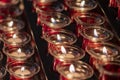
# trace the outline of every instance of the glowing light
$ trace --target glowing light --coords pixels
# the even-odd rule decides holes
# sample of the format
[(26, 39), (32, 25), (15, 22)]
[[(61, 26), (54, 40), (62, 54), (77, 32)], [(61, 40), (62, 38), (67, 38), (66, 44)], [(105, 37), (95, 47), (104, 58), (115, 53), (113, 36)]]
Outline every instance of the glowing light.
[(61, 49), (62, 53), (66, 54), (67, 53), (65, 48), (63, 47), (65, 46), (61, 46)]
[(69, 70), (72, 74), (73, 73), (75, 72), (75, 68), (73, 64), (71, 64), (69, 68)]

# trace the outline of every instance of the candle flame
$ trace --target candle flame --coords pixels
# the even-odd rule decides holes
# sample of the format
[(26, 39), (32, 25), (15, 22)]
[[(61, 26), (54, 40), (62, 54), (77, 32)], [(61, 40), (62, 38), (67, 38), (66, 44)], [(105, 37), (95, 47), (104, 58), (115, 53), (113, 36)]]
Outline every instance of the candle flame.
[(57, 38), (60, 42), (61, 40), (61, 38), (59, 34), (57, 34)]
[(19, 47), (18, 52), (19, 53), (21, 53), (21, 49)]
[(55, 23), (56, 22), (54, 18), (51, 18), (52, 23)]
[(21, 68), (22, 73), (25, 69), (25, 67), (21, 67)]
[(107, 54), (107, 50), (106, 47), (103, 47), (103, 53), (106, 54)]
[(98, 37), (98, 34), (96, 29), (94, 29), (94, 36), (97, 37)]
[(62, 53), (66, 54), (67, 53), (65, 48), (63, 47), (65, 46), (61, 46), (61, 49)]
[(17, 37), (15, 33), (13, 36), (14, 39)]
[(80, 5), (83, 6), (85, 5), (85, 1), (83, 0)]
[(69, 68), (69, 70), (71, 73), (75, 72), (75, 68), (73, 64), (71, 64)]
[(12, 27), (14, 22), (12, 21), (11, 21), (6, 24), (10, 27)]

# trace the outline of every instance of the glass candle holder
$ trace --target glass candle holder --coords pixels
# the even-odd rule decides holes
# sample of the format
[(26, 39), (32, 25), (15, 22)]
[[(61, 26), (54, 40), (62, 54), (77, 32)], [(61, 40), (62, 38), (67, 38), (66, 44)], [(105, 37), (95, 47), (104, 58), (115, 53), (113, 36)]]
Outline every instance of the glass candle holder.
[(1, 66), (0, 67), (0, 80), (3, 80), (7, 72), (5, 67)]
[(91, 66), (84, 62), (80, 61), (75, 61), (70, 63), (66, 63), (58, 64), (57, 66), (57, 70), (60, 74), (61, 75), (60, 80), (81, 80), (79, 79), (83, 80), (86, 80), (91, 77), (92, 77), (94, 72)]
[[(47, 16), (54, 16), (50, 14), (53, 12), (53, 13), (56, 12), (60, 12), (60, 14), (63, 10), (64, 12), (64, 5), (61, 3), (56, 2), (51, 5), (47, 6), (40, 6), (36, 4), (33, 3), (33, 5), (35, 9), (34, 9), (37, 14), (37, 24), (40, 25), (41, 25), (41, 21), (45, 18), (45, 19), (50, 18)], [(49, 15), (48, 13), (49, 11)], [(56, 14), (55, 13), (55, 15), (56, 15)]]
[[(44, 35), (46, 32), (49, 32), (52, 31), (53, 29), (60, 29), (63, 28), (67, 26), (71, 23), (71, 19), (67, 16), (61, 13), (58, 12), (47, 12), (48, 13), (44, 12), (45, 13), (38, 17), (41, 19), (41, 22), (42, 24), (41, 25), (42, 25), (42, 34), (44, 36)], [(49, 14), (48, 14), (49, 13)]]
[(110, 62), (102, 63), (103, 64), (98, 64), (97, 67), (100, 73), (99, 80), (119, 80), (120, 78), (120, 62), (117, 62), (113, 61), (115, 62), (111, 61)]
[(74, 46), (66, 46), (68, 45), (63, 46), (59, 46), (55, 45), (57, 46), (51, 48), (49, 51), (51, 55), (55, 58), (54, 61), (53, 69), (56, 70), (56, 65), (63, 62), (68, 62), (75, 61), (81, 59), (85, 56), (85, 54), (84, 50), (81, 49)]
[(58, 1), (56, 0), (33, 0), (33, 4), (40, 6), (47, 6), (53, 4), (51, 3)]
[(110, 30), (106, 30), (108, 29), (101, 27), (103, 26), (88, 26), (90, 27), (83, 28), (80, 32), (83, 37), (84, 37), (82, 46), (84, 50), (85, 48), (85, 47), (91, 43), (105, 42), (111, 40), (113, 38), (113, 34)]
[(40, 68), (38, 64), (36, 63), (25, 62), (21, 63), (17, 62), (19, 63), (8, 63), (6, 66), (7, 69), (10, 74), (10, 80), (31, 80), (40, 70)]
[(64, 1), (66, 5), (67, 5), (69, 10), (68, 10), (71, 16), (71, 17), (76, 13), (87, 12), (96, 8), (97, 6), (97, 2), (94, 0), (66, 0)]
[(90, 61), (91, 67), (92, 65), (94, 69), (96, 69), (96, 65), (97, 63), (101, 63), (101, 64), (105, 62), (111, 61), (115, 61), (119, 60), (119, 57), (120, 47), (117, 46), (113, 44), (109, 43), (92, 43), (94, 44), (90, 44), (87, 46), (86, 47), (87, 54), (88, 52), (90, 55)]
[(4, 34), (3, 37), (4, 46), (9, 47), (13, 47), (24, 46), (24, 45), (29, 43), (31, 39), (31, 37), (28, 33), (24, 32), (15, 32), (17, 33), (9, 34)]
[(80, 34), (80, 30), (85, 27), (91, 26), (100, 25), (104, 24), (105, 20), (105, 18), (99, 14), (90, 12), (86, 12), (88, 13), (76, 13), (74, 16), (75, 21), (77, 22), (76, 33), (78, 37), (82, 36)]
[(24, 22), (20, 20), (14, 19), (5, 19), (1, 22), (0, 27), (0, 29), (3, 34), (6, 33), (4, 34), (9, 33), (14, 33), (14, 32), (22, 30), (25, 26)]
[(0, 6), (0, 12), (8, 16), (9, 17), (15, 17), (19, 16), (23, 13), (24, 7), (22, 1), (18, 0), (1, 0), (0, 3), (1, 8)]
[(29, 45), (29, 46), (13, 47), (14, 48), (4, 47), (3, 48), (4, 55), (5, 53), (7, 57), (7, 62), (21, 62), (25, 61), (31, 57), (34, 53), (34, 48), (33, 47)]
[(47, 34), (46, 32), (45, 39), (48, 43), (49, 43), (57, 45), (62, 45), (60, 44), (65, 45), (70, 45), (74, 44), (77, 40), (77, 39), (74, 33), (70, 32), (72, 31), (65, 30), (61, 29), (63, 30), (58, 30), (60, 31), (55, 30)]

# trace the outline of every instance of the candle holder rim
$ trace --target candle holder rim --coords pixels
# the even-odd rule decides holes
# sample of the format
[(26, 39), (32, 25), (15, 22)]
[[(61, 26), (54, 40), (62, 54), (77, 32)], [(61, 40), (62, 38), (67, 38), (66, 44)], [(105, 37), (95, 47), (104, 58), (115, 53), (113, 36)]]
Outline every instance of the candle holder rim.
[(56, 0), (35, 0), (36, 3), (44, 3), (42, 4), (50, 2), (48, 3), (53, 2), (58, 1)]
[[(65, 33), (65, 34), (69, 34), (72, 35), (72, 36), (74, 40), (71, 42), (70, 43), (61, 43), (61, 42), (58, 44), (57, 45), (67, 45), (68, 44), (68, 45), (71, 45), (74, 44), (77, 41), (77, 38), (76, 35), (72, 32), (68, 30), (64, 30), (64, 29), (62, 29), (58, 31), (54, 31), (59, 33)], [(48, 42), (52, 44), (56, 44), (54, 42), (52, 42), (52, 40), (48, 37), (48, 35), (47, 36), (44, 36), (44, 38)], [(51, 34), (51, 35), (55, 35), (55, 34)], [(50, 35), (49, 36), (50, 36)]]
[[(31, 77), (38, 73), (39, 72), (41, 68), (40, 69), (39, 63), (38, 65), (35, 61), (34, 63), (28, 62), (21, 62), (23, 63), (19, 62), (9, 62), (11, 63), (6, 64), (6, 69), (9, 73), (15, 75), (13, 76), (19, 77), (19, 76), (15, 74), (12, 70), (12, 69), (9, 68), (12, 64), (13, 66), (17, 63), (18, 64), (22, 64), (22, 65), (27, 64), (32, 66), (35, 65), (33, 66), (38, 68), (37, 69), (35, 73), (33, 75), (33, 71), (32, 74), (31, 73), (29, 77), (27, 74), (27, 77), (24, 76), (20, 78), (26, 78)], [(12, 68), (13, 68), (13, 67), (12, 66)], [(35, 69), (36, 69), (36, 68), (35, 67)], [(19, 65), (19, 66), (20, 66), (20, 65)]]
[(90, 39), (95, 37), (88, 36), (87, 38), (86, 34), (83, 34), (84, 30), (92, 28), (90, 29), (94, 28), (93, 29), (95, 28), (96, 29), (101, 29), (108, 32), (109, 33), (109, 37), (108, 37), (104, 39), (98, 39), (95, 41), (93, 42), (97, 42), (108, 41), (112, 39), (114, 35), (113, 34), (110, 30), (107, 29), (102, 27), (103, 26), (90, 26), (86, 27), (81, 30), (80, 31), (81, 35), (85, 38), (91, 41), (93, 41)]
[[(86, 46), (86, 48), (85, 49), (87, 53), (89, 53), (92, 57), (96, 58), (96, 59), (103, 60), (101, 58), (102, 55), (104, 55), (104, 54), (96, 54), (96, 52), (91, 52), (89, 51), (89, 46)], [(117, 50), (120, 51), (120, 47), (116, 45), (110, 43), (107, 43), (107, 42), (97, 43), (97, 44), (101, 44), (101, 45), (107, 45), (107, 46), (110, 46), (116, 48)], [(111, 60), (115, 60), (114, 58), (117, 58), (117, 55), (110, 56), (109, 57), (107, 56), (107, 58), (110, 58), (108, 59), (110, 62)], [(119, 55), (119, 52), (118, 55)], [(113, 58), (113, 57), (115, 57)], [(118, 61), (116, 60), (116, 61)]]
[[(75, 47), (76, 46), (70, 46), (72, 45), (68, 46), (70, 45), (64, 45), (64, 47), (71, 48), (79, 52), (76, 53), (76, 54), (75, 58), (66, 58), (64, 57), (62, 58), (58, 56), (60, 54), (54, 53), (53, 53), (51, 49), (49, 50), (51, 55), (58, 59), (63, 60), (64, 58), (64, 61), (75, 61), (81, 59), (85, 56), (85, 51), (83, 49)], [(55, 45), (59, 47), (61, 46), (59, 45)], [(65, 53), (60, 52), (63, 54)], [(73, 54), (75, 53), (70, 53)], [(66, 52), (66, 54), (67, 54), (67, 53)], [(77, 55), (78, 54), (80, 55)]]
[[(77, 13), (73, 16), (75, 21), (79, 24), (92, 26), (97, 25), (101, 25), (105, 22), (105, 18), (101, 15), (97, 13), (93, 12), (86, 12), (88, 13), (82, 12), (84, 13)], [(96, 22), (94, 23), (90, 23), (82, 22), (79, 18), (79, 17), (83, 18), (82, 17), (86, 17), (87, 14), (87, 17), (92, 17), (93, 19), (93, 15), (95, 19), (96, 17), (99, 18), (101, 22), (100, 23)], [(82, 16), (82, 15), (83, 15), (84, 16)], [(99, 17), (97, 17), (97, 16), (98, 16)]]
[[(7, 22), (10, 21), (14, 21), (21, 26), (15, 26), (18, 27), (19, 30), (23, 29), (25, 27), (25, 23), (21, 20), (9, 18), (7, 19), (3, 19), (3, 21), (4, 22), (0, 24), (0, 29), (3, 30), (2, 26), (5, 24), (2, 24)], [(9, 27), (12, 28), (14, 27)]]
[(109, 71), (104, 68), (104, 65), (109, 64), (118, 65), (120, 68), (120, 62), (114, 61), (110, 61), (106, 62), (102, 64), (97, 63), (96, 68), (100, 68), (98, 69), (100, 73), (101, 72), (102, 72), (106, 74), (116, 76), (120, 76), (120, 72), (117, 72), (119, 73)]
[[(13, 46), (21, 46), (24, 45), (30, 42), (31, 38), (30, 34), (26, 32), (16, 32), (12, 34), (12, 36), (9, 36), (12, 37), (14, 34), (17, 34), (18, 35), (18, 34), (22, 34), (22, 36), (24, 36), (27, 37), (28, 39), (26, 39), (27, 41), (25, 41), (21, 43), (17, 43), (18, 45), (12, 43), (12, 44), (5, 39), (7, 36), (5, 36), (6, 34), (3, 34), (2, 41), (4, 41), (6, 44), (9, 44)], [(24, 35), (25, 34), (25, 35)], [(4, 36), (5, 36), (5, 37)]]
[[(97, 3), (96, 1), (92, 0), (90, 0), (94, 3), (94, 7), (90, 8), (90, 6), (86, 8), (82, 7), (84, 6), (79, 7), (81, 6), (77, 7), (69, 4), (70, 2), (70, 0), (67, 1), (65, 1), (65, 3), (69, 8), (79, 11), (86, 12), (96, 8), (98, 4)], [(75, 0), (71, 0), (73, 2)], [(76, 0), (76, 1), (77, 1), (78, 0)], [(83, 9), (84, 9), (84, 10), (83, 11)]]
[[(65, 77), (67, 77), (65, 75), (67, 74), (63, 73), (62, 73), (61, 69), (58, 69), (63, 67), (61, 66), (64, 66), (67, 64), (74, 64), (72, 65), (77, 64), (78, 65), (79, 64), (83, 65), (81, 64), (83, 64), (87, 66), (87, 69), (88, 67), (91, 72), (91, 75), (90, 73), (86, 75), (88, 76), (82, 79), (87, 79), (93, 76), (94, 72), (93, 68), (88, 64), (85, 62), (79, 60), (79, 61), (66, 62), (64, 62), (60, 64), (57, 65), (56, 68), (59, 73)], [(77, 78), (80, 79), (82, 78)], [(68, 67), (70, 67), (69, 65)], [(79, 66), (80, 66), (81, 65), (79, 65)], [(64, 64), (65, 64), (65, 65), (64, 65)]]
[[(59, 12), (53, 12), (53, 11), (49, 12), (49, 15), (47, 14), (45, 16), (47, 15), (50, 17), (50, 19), (49, 19), (50, 21), (47, 20), (47, 21), (46, 20), (43, 20), (40, 22), (48, 26), (49, 27), (54, 29), (60, 29), (63, 28), (67, 26), (70, 25), (71, 22), (73, 21), (70, 19), (71, 18), (64, 14)], [(50, 20), (51, 18), (55, 18), (56, 16), (59, 16), (57, 18), (63, 18), (62, 16), (64, 16), (65, 19), (64, 21), (62, 21), (62, 23), (61, 22), (58, 22), (56, 21), (56, 23), (52, 23), (51, 20)], [(46, 11), (44, 11), (46, 13)], [(67, 20), (67, 23), (66, 23)], [(61, 17), (60, 16), (61, 15)], [(50, 16), (49, 15), (50, 15)]]
[[(38, 13), (43, 11), (44, 12), (44, 10), (42, 10), (42, 8), (43, 7), (43, 8), (47, 6), (42, 6), (41, 8), (41, 6), (38, 5), (38, 6), (34, 4), (33, 5), (35, 8), (37, 14), (40, 14)], [(57, 12), (62, 12), (63, 11), (65, 6), (63, 4), (59, 3), (60, 6), (61, 4), (62, 9), (57, 10), (53, 8), (49, 10), (48, 8), (48, 11), (51, 12), (54, 10)], [(50, 7), (51, 7), (51, 5), (47, 5)], [(58, 0), (56, 0), (56, 1), (57, 1)], [(52, 9), (53, 9), (53, 10), (52, 11)]]
[[(23, 57), (12, 56), (9, 52), (10, 51), (5, 51), (8, 50), (8, 47), (3, 47), (2, 52), (3, 50), (4, 54), (7, 54), (5, 55), (15, 60), (18, 60), (23, 61), (29, 58), (34, 54), (35, 50), (33, 48), (32, 51), (31, 53), (28, 53), (31, 55), (27, 55)], [(17, 49), (21, 48), (21, 45), (20, 47), (16, 47), (10, 48), (12, 50)], [(29, 47), (32, 48), (34, 47)], [(17, 50), (15, 50), (15, 51), (16, 51)]]

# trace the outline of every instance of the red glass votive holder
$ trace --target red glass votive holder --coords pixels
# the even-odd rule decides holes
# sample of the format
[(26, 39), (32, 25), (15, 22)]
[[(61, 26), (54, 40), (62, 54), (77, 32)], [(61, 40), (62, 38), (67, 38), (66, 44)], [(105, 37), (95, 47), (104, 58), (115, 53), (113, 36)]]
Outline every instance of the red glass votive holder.
[(103, 26), (88, 26), (90, 27), (86, 27), (81, 30), (80, 33), (83, 37), (83, 41), (82, 46), (84, 50), (88, 44), (89, 45), (91, 43), (105, 42), (111, 40), (113, 38), (113, 34), (110, 30), (106, 30), (108, 29), (101, 27)]
[(45, 40), (50, 43), (52, 44), (59, 45), (70, 45), (74, 44), (77, 40), (77, 36), (76, 38), (75, 34), (68, 30), (64, 30), (62, 29), (58, 31), (56, 30), (54, 30), (54, 32), (47, 33), (47, 31), (45, 35)]
[(65, 4), (68, 6), (68, 10), (71, 16), (72, 19), (72, 16), (76, 13), (87, 12), (96, 8), (97, 6), (97, 2), (94, 0), (64, 0)]
[(29, 45), (24, 45), (26, 46), (17, 47), (13, 47), (11, 48), (7, 47), (3, 47), (3, 51), (4, 53), (7, 57), (7, 62), (22, 62), (28, 60), (34, 53), (34, 47), (33, 47)]
[(1, 8), (0, 6), (0, 12), (4, 14), (9, 17), (16, 17), (20, 16), (23, 12), (24, 8), (22, 1), (18, 0), (1, 0), (0, 3)]
[(24, 22), (20, 20), (14, 19), (10, 18), (12, 19), (3, 19), (0, 23), (0, 30), (2, 33), (2, 34), (6, 33), (4, 34), (9, 33), (7, 34), (11, 33), (9, 34), (22, 30), (25, 26)]
[[(57, 12), (45, 12), (47, 11), (43, 12), (42, 15), (40, 15), (41, 13), (40, 13), (38, 18), (40, 18), (41, 22), (42, 30), (42, 35), (43, 37), (46, 32), (47, 32), (47, 33), (55, 29), (61, 29), (67, 26), (71, 23), (71, 19), (67, 16), (61, 13)], [(43, 14), (43, 13), (44, 13), (45, 14)], [(48, 13), (49, 13), (49, 14), (48, 15)]]
[(55, 48), (51, 48), (49, 51), (50, 53), (54, 58), (54, 62), (53, 69), (56, 70), (56, 65), (60, 63), (66, 62), (70, 62), (75, 61), (81, 59), (85, 56), (85, 54), (84, 50), (81, 49), (73, 46), (68, 46), (66, 45), (62, 46), (56, 45), (56, 47)]
[(0, 80), (3, 80), (5, 78), (7, 71), (5, 67), (1, 66), (0, 67)]
[(88, 52), (90, 55), (90, 63), (93, 68), (96, 69), (96, 65), (97, 63), (101, 63), (101, 64), (105, 62), (111, 61), (115, 61), (119, 60), (119, 57), (120, 47), (117, 46), (113, 44), (109, 43), (95, 43), (91, 44), (87, 46), (86, 47), (87, 54)]
[(8, 63), (6, 66), (8, 71), (10, 75), (10, 80), (31, 80), (40, 70), (40, 68), (38, 64), (36, 63), (25, 62), (21, 63), (17, 62), (19, 63)]
[(76, 22), (77, 22), (76, 31), (76, 35), (79, 37), (81, 37), (80, 30), (85, 27), (91, 26), (100, 25), (104, 24), (105, 20), (105, 18), (99, 14), (95, 13), (88, 12), (86, 13), (77, 13), (73, 16)]
[(30, 43), (31, 39), (31, 37), (28, 33), (24, 32), (15, 32), (17, 33), (8, 34), (4, 34), (3, 37), (4, 46), (7, 47), (14, 47), (23, 46), (29, 43)]
[(99, 80), (120, 80), (120, 62), (112, 61), (108, 62), (106, 62), (101, 64), (97, 64), (97, 67), (100, 73)]
[(55, 30), (47, 34), (47, 31), (44, 38), (48, 43), (48, 52), (49, 50), (49, 49), (54, 48), (55, 48), (56, 45), (70, 45), (74, 44), (77, 40), (77, 38), (74, 33), (71, 32), (71, 31), (60, 29), (62, 30), (57, 31), (59, 30)]
[(60, 73), (61, 77), (60, 76), (61, 79), (59, 80), (80, 80), (78, 79), (85, 80), (91, 78), (93, 76), (94, 72), (91, 66), (88, 64), (84, 62), (80, 61), (73, 61), (75, 62), (67, 63), (58, 64), (56, 68), (59, 73)]

